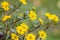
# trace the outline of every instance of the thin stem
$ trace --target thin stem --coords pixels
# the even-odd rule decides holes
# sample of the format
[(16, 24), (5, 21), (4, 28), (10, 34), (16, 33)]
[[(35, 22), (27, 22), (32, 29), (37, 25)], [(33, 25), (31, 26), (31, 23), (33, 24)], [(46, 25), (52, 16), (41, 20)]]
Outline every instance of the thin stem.
[(13, 25), (17, 22), (23, 19), (20, 18), (19, 19), (12, 22), (11, 25)]
[(9, 24), (13, 26), (11, 27), (14, 28), (15, 23), (16, 23), (21, 20), (23, 19), (18, 19)]
[(28, 33), (32, 32), (38, 29), (39, 27), (40, 29), (40, 25), (39, 25), (36, 27), (31, 30), (30, 29)]
[(9, 28), (8, 29), (9, 24), (8, 26), (8, 21), (6, 21), (6, 28), (5, 39), (6, 40), (6, 36)]
[(43, 30), (46, 31), (48, 29), (53, 22), (52, 20), (51, 23), (47, 25), (47, 27)]

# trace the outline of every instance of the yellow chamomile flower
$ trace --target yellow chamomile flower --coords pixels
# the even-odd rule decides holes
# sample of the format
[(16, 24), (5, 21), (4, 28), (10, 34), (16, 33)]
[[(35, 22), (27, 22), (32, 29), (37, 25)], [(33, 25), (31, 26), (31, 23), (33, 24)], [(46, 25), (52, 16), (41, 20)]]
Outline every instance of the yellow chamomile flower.
[(2, 21), (6, 21), (7, 19), (11, 18), (11, 15), (5, 15), (2, 19)]
[(20, 40), (17, 38), (19, 38), (15, 33), (11, 33), (11, 39), (14, 40)]
[(29, 15), (28, 13), (29, 18), (33, 21), (34, 20), (36, 20), (37, 16), (38, 15), (34, 12), (36, 11), (30, 11)]
[(9, 3), (5, 1), (4, 0), (1, 4), (1, 7), (6, 11), (10, 10), (9, 9)]
[(36, 40), (36, 36), (34, 34), (30, 33), (28, 34), (26, 34), (25, 39), (28, 40)]
[(57, 16), (54, 14), (47, 13), (45, 14), (48, 18), (49, 19), (55, 21), (53, 22), (58, 22), (59, 20), (58, 16)]
[(26, 0), (19, 0), (22, 4), (26, 5), (27, 4)]
[(43, 30), (40, 30), (38, 34), (39, 34), (39, 38), (42, 38), (42, 40), (46, 39), (47, 35), (46, 34)]
[(26, 32), (28, 31), (28, 25), (26, 23), (22, 23), (21, 25), (16, 27), (16, 30), (18, 34), (22, 35)]
[(42, 26), (44, 24), (42, 19), (40, 18), (39, 17), (39, 21)]

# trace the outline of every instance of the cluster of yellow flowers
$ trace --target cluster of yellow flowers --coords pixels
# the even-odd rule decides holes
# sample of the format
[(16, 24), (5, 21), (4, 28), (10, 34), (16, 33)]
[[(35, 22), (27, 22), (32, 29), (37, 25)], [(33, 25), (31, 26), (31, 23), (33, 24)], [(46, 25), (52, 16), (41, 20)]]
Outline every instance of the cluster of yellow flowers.
[[(1, 3), (1, 7), (6, 11), (10, 10), (9, 9), (10, 4), (6, 1), (4, 1)], [(26, 5), (27, 4), (26, 0), (19, 0), (22, 4)]]
[(5, 15), (2, 19), (2, 21), (6, 21), (7, 19), (11, 18), (11, 15)]
[[(24, 22), (22, 23), (18, 26), (16, 28), (16, 32), (20, 35), (23, 35), (24, 33), (25, 37), (25, 40), (36, 40), (36, 35), (32, 34), (34, 33), (29, 33), (25, 35), (26, 32), (27, 33), (29, 29), (29, 26), (25, 23)], [(44, 20), (43, 22), (42, 18), (38, 18), (36, 12), (34, 11), (29, 11), (28, 17), (33, 21), (37, 19), (38, 19), (39, 23), (43, 26), (44, 24)], [(59, 20), (58, 16), (54, 14), (49, 13), (45, 13), (45, 16), (50, 20), (55, 21), (53, 22), (58, 22)], [(42, 40), (46, 39), (47, 35), (45, 31), (44, 30), (40, 30), (39, 32), (38, 30), (38, 37), (42, 39)], [(9, 9), (9, 5), (10, 6), (8, 2), (5, 1), (1, 3), (2, 8), (6, 11), (10, 10)], [(18, 37), (15, 33), (11, 33), (11, 39), (14, 40), (19, 40), (19, 36)], [(2, 21), (6, 21), (6, 20), (11, 18), (11, 15), (5, 15), (2, 19)], [(19, 0), (22, 4), (26, 5), (27, 4), (26, 0)], [(23, 17), (24, 14), (21, 14), (19, 15)], [(36, 9), (34, 6), (33, 9)]]
[[(36, 40), (36, 36), (32, 33), (29, 33), (25, 35), (25, 40)], [(47, 36), (45, 31), (41, 30), (38, 32), (39, 38), (42, 38), (42, 40), (45, 40)], [(11, 34), (11, 39), (14, 40), (19, 40), (19, 37), (14, 33)], [(21, 31), (20, 30), (20, 32), (21, 32)]]
[(26, 23), (22, 23), (22, 24), (19, 25), (21, 26), (17, 26), (16, 29), (17, 33), (21, 35), (22, 35), (26, 32), (27, 32), (29, 28), (27, 24)]
[(5, 1), (4, 0), (1, 4), (1, 7), (6, 11), (10, 10), (9, 9), (9, 3)]
[(15, 33), (11, 33), (11, 39), (14, 40), (20, 40), (17, 38), (19, 38)]
[(56, 14), (45, 13), (45, 14), (48, 18), (49, 19), (55, 22), (58, 22), (59, 20), (58, 16), (54, 15)]

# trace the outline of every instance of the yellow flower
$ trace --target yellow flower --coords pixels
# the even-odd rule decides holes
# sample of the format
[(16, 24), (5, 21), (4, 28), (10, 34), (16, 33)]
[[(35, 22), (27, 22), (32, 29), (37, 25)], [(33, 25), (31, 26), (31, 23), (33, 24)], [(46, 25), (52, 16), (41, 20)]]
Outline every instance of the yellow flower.
[(35, 12), (34, 11), (30, 11), (30, 13), (28, 15), (32, 21), (35, 20), (36, 20), (37, 16)]
[(36, 40), (36, 36), (34, 34), (30, 33), (26, 35), (25, 38), (27, 40)]
[(39, 17), (39, 21), (42, 26), (44, 24), (42, 19), (40, 18)]
[(19, 0), (22, 4), (26, 5), (26, 3), (27, 5), (26, 0)]
[(59, 20), (58, 15), (57, 17), (54, 13), (53, 15), (53, 20), (54, 22), (58, 22)]
[(10, 10), (9, 9), (9, 3), (5, 1), (4, 0), (1, 4), (1, 7), (6, 11)]
[(11, 18), (11, 15), (5, 15), (2, 19), (2, 21), (6, 21), (7, 19)]
[(23, 31), (28, 31), (28, 25), (26, 23), (22, 23), (20, 26), (25, 30)]
[(14, 40), (19, 40), (17, 35), (15, 33), (11, 33), (11, 39)]
[(46, 34), (43, 30), (40, 30), (38, 34), (39, 34), (39, 38), (41, 38), (43, 39), (41, 40), (46, 39), (47, 35)]
[(24, 29), (19, 26), (17, 27), (16, 28), (16, 32), (21, 35), (23, 35), (25, 33)]
[(45, 14), (48, 18), (49, 19), (55, 22), (58, 22), (59, 20), (58, 16), (57, 16), (54, 14), (47, 13)]
[(51, 14), (49, 13), (45, 13), (45, 17), (46, 15), (48, 19), (53, 20), (53, 18)]
[(26, 32), (28, 31), (28, 26), (24, 23), (23, 22), (20, 26), (16, 27), (16, 32), (17, 30), (18, 34), (22, 35)]

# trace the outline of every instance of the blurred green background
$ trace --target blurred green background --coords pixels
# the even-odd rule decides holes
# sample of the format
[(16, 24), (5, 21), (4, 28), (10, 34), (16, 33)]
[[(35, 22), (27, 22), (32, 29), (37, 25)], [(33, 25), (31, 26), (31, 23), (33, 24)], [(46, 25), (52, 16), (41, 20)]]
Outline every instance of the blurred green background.
[[(32, 7), (36, 7), (36, 11), (39, 17), (41, 17), (44, 19), (44, 13), (47, 12), (53, 13), (59, 16), (60, 19), (60, 0), (27, 0), (27, 5), (23, 5), (18, 9), (14, 12), (14, 15), (18, 14), (16, 15), (19, 16), (19, 13), (25, 13), (29, 10), (32, 10)], [(60, 23), (59, 21), (57, 26), (55, 25), (54, 27), (54, 25), (49, 29), (47, 31), (47, 39), (45, 40), (60, 40)], [(18, 1), (20, 0), (0, 0), (0, 5), (1, 3), (1, 2), (6, 1), (8, 1), (10, 3), (11, 7), (14, 6), (18, 6), (20, 2)], [(1, 26), (1, 22), (0, 24)], [(13, 13), (12, 12), (12, 14), (13, 14)], [(39, 15), (40, 15), (41, 16), (39, 16)]]

